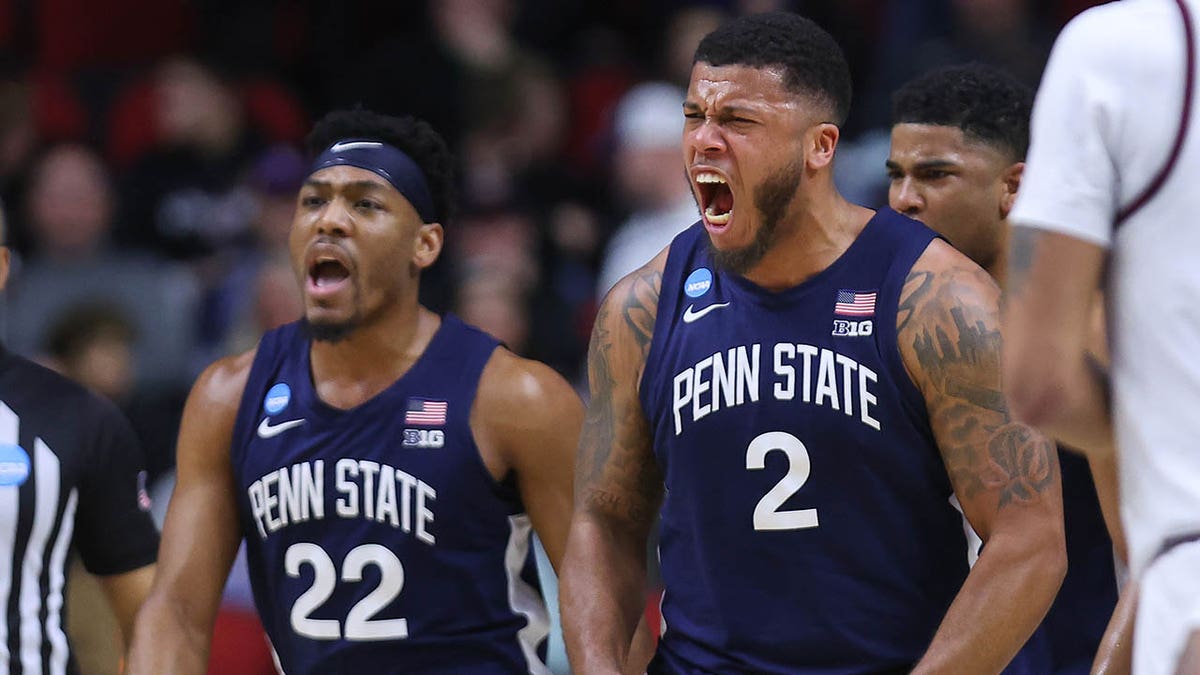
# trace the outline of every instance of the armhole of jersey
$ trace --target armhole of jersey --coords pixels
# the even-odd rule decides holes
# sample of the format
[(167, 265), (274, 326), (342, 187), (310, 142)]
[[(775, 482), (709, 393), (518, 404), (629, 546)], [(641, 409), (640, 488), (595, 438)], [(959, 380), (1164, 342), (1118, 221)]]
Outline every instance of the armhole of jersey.
[(257, 395), (252, 391), (254, 384), (263, 378), (275, 365), (279, 351), (278, 344), (286, 329), (286, 325), (278, 329), (266, 332), (259, 340), (251, 367), (246, 379), (235, 416), (235, 422), (229, 451), (231, 465), (236, 469), (243, 459), (241, 450), (247, 446), (249, 437), (256, 423), (253, 411), (258, 405), (252, 397)]
[(897, 323), (900, 297), (908, 277), (916, 263), (932, 243), (941, 238), (935, 235), (919, 245), (912, 245), (908, 251), (896, 256), (886, 281), (881, 288), (881, 306), (887, 314), (881, 318), (878, 332), (882, 346), (882, 355), (887, 368), (900, 393), (903, 407), (914, 421), (919, 421), (919, 427), (928, 428), (928, 411), (924, 403), (924, 397), (905, 365), (903, 360)]
[(1185, 51), (1184, 93), (1179, 126), (1169, 155), (1150, 183), (1139, 195), (1126, 206), (1119, 210), (1114, 221), (1114, 229), (1119, 227), (1154, 198), (1172, 174), (1187, 137), (1191, 119), (1195, 86), (1196, 66), (1196, 51), (1194, 27), (1191, 15), (1185, 0), (1175, 0), (1180, 11), (1184, 30)]
[(467, 324), (451, 314), (443, 315), (443, 322), (450, 321), (455, 322), (455, 327), (465, 339), (478, 340), (479, 348), (472, 348), (467, 351), (468, 356), (461, 362), (458, 374), (460, 390), (468, 392), (469, 399), (465, 406), (467, 413), (464, 423), (472, 446), (472, 453), (477, 468), (497, 498), (514, 503), (523, 514), (525, 511), (515, 479), (515, 472), (511, 470), (501, 479), (497, 480), (491, 473), (482, 455), (480, 444), (471, 425), (471, 420), (482, 380), (483, 373), (487, 365), (505, 345), (487, 333)]
[(674, 238), (669, 246), (667, 258), (664, 263), (662, 272), (658, 303), (655, 309), (655, 323), (649, 349), (642, 367), (642, 373), (638, 380), (637, 398), (644, 411), (649, 410), (647, 396), (659, 390), (661, 383), (648, 373), (659, 371), (650, 367), (659, 356), (673, 326), (672, 318), (678, 309), (679, 295), (672, 281), (680, 276), (674, 271), (681, 266), (680, 259), (688, 257), (692, 247), (683, 245), (682, 238), (692, 230), (688, 228)]

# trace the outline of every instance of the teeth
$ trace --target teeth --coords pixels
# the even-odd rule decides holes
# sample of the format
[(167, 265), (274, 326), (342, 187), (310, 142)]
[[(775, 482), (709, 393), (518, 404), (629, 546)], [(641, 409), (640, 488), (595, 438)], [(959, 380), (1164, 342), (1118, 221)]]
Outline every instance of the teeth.
[(705, 211), (705, 215), (706, 219), (710, 224), (719, 226), (728, 224), (731, 218), (732, 211), (721, 214), (717, 214), (713, 213), (711, 204)]
[(696, 183), (713, 184), (724, 184), (727, 182), (717, 174), (713, 173), (702, 173), (696, 176)]

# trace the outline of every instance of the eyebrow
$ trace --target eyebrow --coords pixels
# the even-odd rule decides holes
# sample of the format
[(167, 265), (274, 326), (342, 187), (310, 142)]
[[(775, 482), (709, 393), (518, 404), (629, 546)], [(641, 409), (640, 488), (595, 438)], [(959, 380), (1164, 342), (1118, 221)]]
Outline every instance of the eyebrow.
[[(948, 168), (956, 168), (958, 164), (950, 160), (937, 158), (933, 159), (921, 160), (913, 164), (912, 170), (924, 170)], [(889, 158), (885, 162), (886, 169), (893, 169), (898, 170), (902, 169), (901, 165)]]
[[(733, 104), (735, 105), (722, 105), (719, 109), (723, 116), (734, 116), (744, 114), (758, 114), (762, 112), (761, 108), (750, 106)], [(699, 104), (689, 101), (685, 101), (682, 108), (686, 111), (697, 111), (702, 108)]]

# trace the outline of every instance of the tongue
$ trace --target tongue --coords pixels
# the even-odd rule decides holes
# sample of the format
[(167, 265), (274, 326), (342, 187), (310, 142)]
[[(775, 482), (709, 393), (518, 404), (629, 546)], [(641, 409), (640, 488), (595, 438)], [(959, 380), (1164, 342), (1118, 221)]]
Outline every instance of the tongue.
[(721, 185), (716, 189), (710, 208), (714, 215), (719, 215), (727, 213), (731, 211), (733, 206), (733, 197), (732, 193), (727, 186)]

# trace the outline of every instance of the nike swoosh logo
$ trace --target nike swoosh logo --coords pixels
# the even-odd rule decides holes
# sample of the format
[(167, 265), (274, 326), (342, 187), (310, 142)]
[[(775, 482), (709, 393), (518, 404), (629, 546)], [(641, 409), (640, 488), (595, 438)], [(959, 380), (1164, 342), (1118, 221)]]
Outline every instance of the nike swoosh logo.
[(682, 318), (685, 323), (691, 323), (698, 320), (714, 310), (730, 305), (730, 302), (716, 303), (707, 306), (697, 311), (693, 311), (695, 305), (690, 305), (686, 308)]
[(366, 141), (353, 141), (351, 142), (339, 142), (330, 147), (330, 151), (335, 152), (341, 152), (347, 150), (359, 148), (375, 148), (383, 146), (380, 142)]
[(307, 421), (304, 418), (286, 421), (273, 425), (270, 424), (270, 417), (265, 417), (260, 423), (257, 429), (258, 436), (265, 439), (273, 437), (285, 431), (303, 424)]

